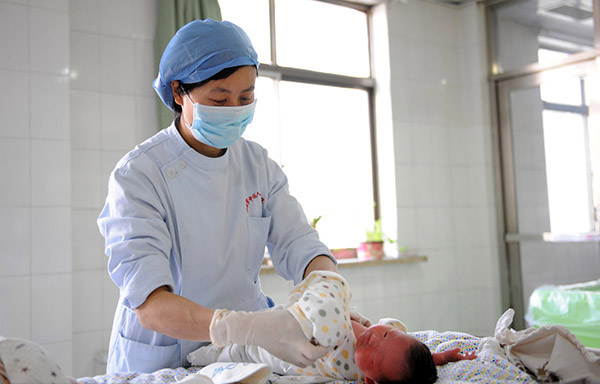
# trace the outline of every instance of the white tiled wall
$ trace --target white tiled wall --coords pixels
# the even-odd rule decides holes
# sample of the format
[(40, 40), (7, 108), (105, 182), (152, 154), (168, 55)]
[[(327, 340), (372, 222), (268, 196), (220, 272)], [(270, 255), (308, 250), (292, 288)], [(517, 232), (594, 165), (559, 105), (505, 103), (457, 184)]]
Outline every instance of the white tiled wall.
[[(153, 45), (157, 0), (76, 0), (66, 1), (0, 0), (0, 80), (9, 92), (0, 93), (0, 173), (5, 181), (0, 189), (0, 334), (28, 338), (43, 343), (70, 375), (81, 376), (101, 373), (101, 364), (93, 359), (102, 356), (107, 345), (117, 293), (105, 270), (106, 261), (95, 221), (103, 202), (109, 173), (123, 153), (158, 130), (155, 113)], [(383, 214), (397, 218), (399, 240), (429, 257), (428, 263), (341, 269), (353, 287), (355, 305), (370, 318), (393, 316), (404, 319), (411, 329), (459, 330), (484, 335), (489, 335), (501, 310), (491, 160), (491, 131), (486, 83), (483, 14), (477, 5), (456, 9), (424, 1), (389, 2), (390, 79), (392, 124), (388, 133), (393, 138), (398, 209)], [(269, 274), (262, 279), (265, 291), (281, 302), (291, 284)]]
[(0, 95), (0, 173), (4, 181), (0, 192), (0, 335), (31, 339), (45, 346), (69, 375), (80, 376), (101, 373), (92, 358), (106, 348), (117, 292), (106, 275), (102, 240), (94, 222), (103, 203), (108, 175), (118, 158), (135, 145), (158, 130), (155, 114), (155, 97), (151, 85), (154, 76), (153, 45), (157, 1), (139, 0), (102, 1), (98, 0), (21, 0), (0, 0), (0, 80), (5, 91)]
[[(396, 149), (398, 239), (429, 257), (429, 261), (403, 277), (408, 288), (400, 291), (403, 297), (418, 298), (418, 304), (411, 311), (420, 312), (420, 323), (410, 325), (414, 329), (452, 329), (483, 335), (490, 334), (501, 311), (499, 284), (497, 235), (492, 160), (492, 128), (489, 113), (486, 48), (483, 8), (474, 4), (461, 8), (447, 7), (425, 1), (389, 2), (389, 30), (394, 134)], [(378, 312), (393, 311), (400, 309), (383, 305)]]
[(103, 240), (98, 231), (96, 220), (104, 201), (108, 176), (118, 159), (137, 144), (158, 131), (155, 107), (156, 97), (151, 85), (154, 78), (153, 46), (157, 1), (137, 0), (86, 1), (72, 0), (70, 4), (70, 62), (72, 75), (70, 91), (71, 109), (70, 118), (72, 129), (71, 172), (73, 176), (72, 188), (73, 254), (73, 347), (75, 351), (73, 363), (73, 374), (78, 377), (104, 373), (102, 363), (105, 358), (118, 291), (107, 275)]
[(0, 105), (0, 174), (3, 180), (0, 195), (1, 260), (0, 283), (0, 333), (7, 336), (28, 338), (43, 344), (67, 371), (72, 370), (72, 319), (73, 309), (71, 305), (72, 278), (71, 253), (71, 144), (69, 114), (69, 46), (68, 1), (0, 1), (0, 77), (4, 82)]

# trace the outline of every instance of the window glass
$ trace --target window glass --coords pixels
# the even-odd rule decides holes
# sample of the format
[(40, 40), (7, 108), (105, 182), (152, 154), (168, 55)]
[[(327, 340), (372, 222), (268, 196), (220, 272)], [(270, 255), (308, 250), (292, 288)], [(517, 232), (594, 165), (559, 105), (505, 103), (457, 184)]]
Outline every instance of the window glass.
[(546, 171), (547, 177), (551, 232), (564, 234), (586, 232), (593, 230), (593, 225), (590, 178), (585, 116), (578, 114), (545, 110), (543, 114), (544, 134), (544, 146), (546, 161)]
[(560, 104), (577, 106), (581, 106), (583, 101), (582, 98), (582, 83), (580, 78), (576, 77), (561, 77), (553, 80), (544, 82), (540, 86), (541, 97), (543, 101)]
[(296, 83), (281, 81), (280, 86), (281, 122), (282, 126), (282, 166), (289, 179), (291, 193), (300, 201), (309, 220), (322, 216), (317, 226), (321, 239), (331, 248), (343, 248), (356, 247), (365, 237), (365, 230), (373, 224), (373, 188), (369, 131), (368, 96), (365, 91), (334, 87)]
[(249, 36), (261, 63), (271, 64), (270, 34), (269, 11), (269, 4), (268, 0), (219, 0), (219, 4), (223, 20), (230, 21), (241, 27)]
[(253, 120), (244, 133), (243, 137), (247, 140), (255, 141), (267, 149), (269, 153), (269, 157), (281, 164), (281, 138), (279, 126), (279, 113), (277, 93), (277, 82), (273, 79), (268, 77), (260, 76), (256, 82), (255, 88), (256, 108)]
[(539, 49), (538, 52), (538, 61), (541, 63), (545, 63), (543, 64), (554, 62), (565, 58), (568, 57), (568, 54), (563, 52), (555, 51), (547, 49)]
[(293, 1), (275, 1), (277, 53), (277, 64), (286, 67), (291, 67), (336, 74), (360, 77), (370, 77), (370, 65), (367, 20), (367, 13), (346, 7), (310, 0), (295, 0)]
[[(309, 221), (321, 216), (317, 228), (321, 240), (331, 248), (353, 248), (365, 239), (365, 230), (373, 228), (373, 171), (371, 158), (369, 93), (364, 90), (326, 85), (327, 77), (320, 76), (314, 80), (319, 84), (285, 81), (280, 70), (281, 66), (356, 77), (370, 77), (370, 65), (367, 20), (367, 13), (351, 8), (312, 0), (274, 1), (276, 33), (276, 52), (270, 53), (269, 0), (220, 0), (223, 19), (232, 21), (248, 32), (257, 50), (261, 63), (274, 64), (271, 68), (262, 69), (256, 84), (255, 96), (257, 103), (254, 119), (244, 133), (244, 138), (258, 143), (267, 149), (271, 158), (280, 164), (287, 177), (292, 195), (298, 199)], [(269, 61), (270, 56), (277, 57), (276, 64)]]

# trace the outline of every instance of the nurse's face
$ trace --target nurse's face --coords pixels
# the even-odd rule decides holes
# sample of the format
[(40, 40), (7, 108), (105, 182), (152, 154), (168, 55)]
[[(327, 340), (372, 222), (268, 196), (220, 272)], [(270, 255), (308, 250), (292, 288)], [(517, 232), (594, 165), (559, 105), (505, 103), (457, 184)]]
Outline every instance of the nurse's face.
[[(245, 66), (240, 68), (228, 77), (224, 79), (212, 80), (200, 87), (195, 88), (188, 93), (193, 102), (211, 106), (238, 106), (250, 104), (254, 101), (254, 96), (255, 82), (257, 74), (255, 66)], [(184, 111), (193, 112), (193, 105), (187, 98), (183, 98), (184, 106)], [(193, 113), (189, 116), (193, 117)]]
[(209, 106), (240, 106), (250, 104), (254, 101), (254, 91), (257, 74), (255, 66), (244, 66), (237, 70), (228, 77), (223, 79), (212, 80), (201, 86), (193, 89), (185, 96), (177, 90), (179, 82), (175, 81), (171, 84), (175, 98), (175, 102), (182, 106), (182, 117), (180, 121), (179, 131), (186, 142), (199, 152), (207, 156), (216, 157), (224, 153), (224, 150), (211, 147), (195, 139), (189, 129), (184, 129), (184, 122), (193, 122), (193, 104), (197, 103)]

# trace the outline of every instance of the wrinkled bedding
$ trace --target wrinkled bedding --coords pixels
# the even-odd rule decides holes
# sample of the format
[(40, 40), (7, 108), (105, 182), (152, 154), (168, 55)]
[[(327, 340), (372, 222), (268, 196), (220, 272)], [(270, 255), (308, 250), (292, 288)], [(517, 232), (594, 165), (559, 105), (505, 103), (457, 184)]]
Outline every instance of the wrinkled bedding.
[[(442, 384), (447, 383), (536, 383), (534, 379), (515, 365), (508, 361), (504, 355), (494, 353), (493, 351), (485, 349), (478, 353), (477, 359), (471, 361), (467, 360), (457, 362), (438, 367), (438, 383)], [(77, 380), (79, 384), (111, 384), (174, 383), (190, 375), (200, 372), (201, 367), (192, 367), (190, 368), (164, 369), (148, 374), (134, 373), (105, 375), (81, 378)], [(432, 352), (439, 352), (459, 347), (462, 352), (477, 352), (482, 339), (465, 333), (455, 332), (420, 331), (410, 333), (429, 346)], [(291, 383), (305, 383), (319, 381), (314, 378), (300, 376), (296, 377), (271, 375), (269, 382), (276, 384)], [(354, 384), (355, 382), (334, 381), (333, 383), (341, 383)]]

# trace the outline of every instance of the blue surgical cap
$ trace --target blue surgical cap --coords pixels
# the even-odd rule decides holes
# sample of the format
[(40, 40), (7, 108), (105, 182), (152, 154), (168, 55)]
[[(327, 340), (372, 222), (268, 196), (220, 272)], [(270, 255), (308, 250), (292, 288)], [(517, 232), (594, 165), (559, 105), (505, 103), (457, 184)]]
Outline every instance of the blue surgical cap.
[(239, 66), (252, 65), (258, 68), (259, 63), (257, 55), (247, 34), (240, 27), (230, 22), (208, 19), (193, 21), (180, 28), (166, 47), (160, 61), (158, 77), (153, 81), (153, 87), (156, 91), (166, 106), (172, 110), (174, 102), (170, 82), (178, 79), (181, 83), (196, 83), (210, 78), (224, 69)]

